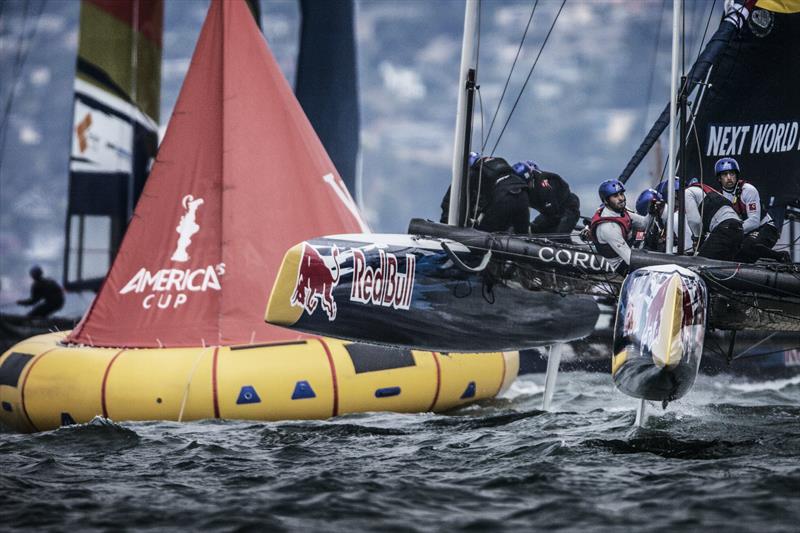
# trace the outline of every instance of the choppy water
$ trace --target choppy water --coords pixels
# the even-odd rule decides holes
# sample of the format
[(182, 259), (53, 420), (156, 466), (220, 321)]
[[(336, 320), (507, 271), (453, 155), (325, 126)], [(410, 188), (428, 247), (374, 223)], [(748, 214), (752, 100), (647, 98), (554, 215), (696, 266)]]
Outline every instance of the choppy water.
[(358, 531), (411, 530), (666, 530), (797, 531), (800, 520), (800, 379), (754, 384), (703, 376), (689, 398), (670, 406), (666, 413), (654, 407), (644, 429), (633, 429), (635, 402), (614, 391), (607, 375), (578, 373), (561, 375), (552, 413), (541, 413), (542, 376), (525, 376), (502, 398), (445, 415), (372, 413), (324, 421), (265, 423), (214, 421), (184, 424), (162, 422), (114, 424), (105, 420), (34, 435), (0, 434), (0, 528), (25, 527), (64, 529), (166, 529)]

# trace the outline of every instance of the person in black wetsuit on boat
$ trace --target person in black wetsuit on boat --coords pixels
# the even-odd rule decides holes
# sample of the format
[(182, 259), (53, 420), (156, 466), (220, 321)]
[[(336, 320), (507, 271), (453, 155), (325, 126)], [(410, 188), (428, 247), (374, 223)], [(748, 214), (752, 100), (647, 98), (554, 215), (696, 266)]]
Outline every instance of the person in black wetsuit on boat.
[[(742, 223), (730, 201), (712, 187), (696, 181), (685, 189), (684, 196), (684, 201), (686, 213), (686, 223), (694, 238), (701, 243), (696, 255), (712, 259), (734, 261), (739, 251), (743, 237)], [(657, 188), (658, 192), (665, 198), (668, 191), (669, 181), (662, 181)], [(672, 180), (676, 193), (680, 193), (678, 177)], [(666, 222), (667, 210), (663, 211), (662, 220)]]
[(569, 185), (561, 176), (555, 173), (541, 170), (533, 160), (521, 161), (513, 166), (514, 172), (528, 182), (527, 194), (530, 207), (540, 212), (530, 224), (530, 233), (535, 234), (557, 234), (551, 240), (571, 242), (570, 235), (580, 217), (580, 202), (577, 196), (571, 192)]
[(64, 294), (62, 289), (57, 282), (49, 278), (44, 277), (41, 267), (37, 265), (31, 268), (29, 273), (33, 281), (31, 288), (31, 298), (18, 300), (16, 303), (19, 305), (28, 306), (37, 304), (39, 301), (44, 300), (41, 304), (37, 305), (26, 315), (29, 317), (46, 317), (62, 308), (64, 304)]
[(740, 250), (736, 257), (737, 261), (752, 263), (761, 258), (767, 258), (786, 263), (791, 262), (790, 254), (786, 251), (780, 252), (773, 250), (780, 237), (780, 233), (760, 196), (759, 192), (755, 186), (740, 178), (740, 168), (738, 163), (734, 158), (726, 157), (717, 161), (715, 165), (715, 175), (721, 187), (722, 195), (732, 203), (734, 209), (743, 221), (743, 230), (744, 236)]
[[(481, 157), (472, 151), (469, 161), (468, 185), (469, 195), (469, 224), (480, 230), (490, 232), (505, 232), (511, 230), (515, 233), (528, 234), (529, 215), (528, 202), (525, 192), (528, 186), (524, 179), (516, 175), (513, 170), (504, 159), (496, 157)], [(441, 205), (442, 211), (441, 222), (447, 224), (450, 198), (449, 187)]]

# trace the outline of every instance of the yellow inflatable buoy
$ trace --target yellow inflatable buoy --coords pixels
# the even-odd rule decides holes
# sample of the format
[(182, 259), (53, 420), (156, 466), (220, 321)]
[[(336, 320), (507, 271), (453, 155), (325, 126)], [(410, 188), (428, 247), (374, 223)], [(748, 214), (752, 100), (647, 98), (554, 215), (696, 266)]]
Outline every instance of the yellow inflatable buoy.
[(516, 377), (519, 365), (518, 352), (483, 354), (446, 354), (379, 347), (319, 338), (271, 344), (186, 348), (117, 349), (62, 345), (66, 332), (35, 336), (14, 346), (0, 357), (0, 422), (16, 430), (26, 432), (48, 430), (74, 423), (84, 423), (99, 415), (116, 421), (161, 420), (183, 421), (213, 418), (264, 420), (322, 419), (341, 414), (370, 411), (422, 412), (447, 410), (477, 400), (490, 398), (505, 390)]

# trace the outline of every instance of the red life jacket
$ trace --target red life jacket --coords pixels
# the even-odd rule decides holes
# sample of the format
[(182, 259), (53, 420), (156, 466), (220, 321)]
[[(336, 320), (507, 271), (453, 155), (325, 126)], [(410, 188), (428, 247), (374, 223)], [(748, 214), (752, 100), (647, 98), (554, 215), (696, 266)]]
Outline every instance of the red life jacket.
[(626, 210), (622, 215), (612, 217), (602, 216), (602, 211), (607, 207), (603, 204), (595, 213), (592, 217), (590, 223), (590, 235), (599, 253), (607, 258), (614, 258), (618, 257), (615, 251), (607, 243), (598, 243), (596, 232), (597, 227), (602, 223), (611, 222), (619, 224), (622, 230), (623, 238), (629, 243), (632, 235), (632, 221), (630, 216)]

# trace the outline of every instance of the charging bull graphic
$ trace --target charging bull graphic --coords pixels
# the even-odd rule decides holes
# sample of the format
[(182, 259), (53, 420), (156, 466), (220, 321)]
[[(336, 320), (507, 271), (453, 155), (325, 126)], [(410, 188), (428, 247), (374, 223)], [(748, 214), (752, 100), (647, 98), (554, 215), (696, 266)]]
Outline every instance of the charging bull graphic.
[(304, 243), (302, 257), (299, 265), (295, 289), (290, 300), (291, 306), (302, 306), (308, 314), (312, 315), (320, 302), (330, 321), (335, 320), (337, 309), (332, 292), (339, 280), (340, 272), (338, 247), (333, 246), (331, 254), (334, 264), (333, 268), (329, 267), (316, 249), (308, 243)]

